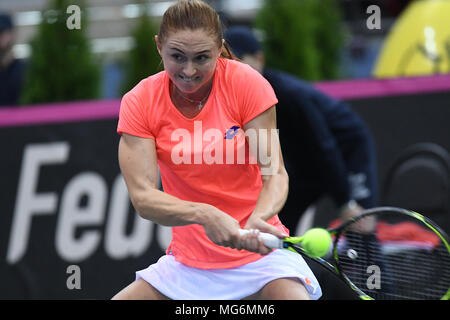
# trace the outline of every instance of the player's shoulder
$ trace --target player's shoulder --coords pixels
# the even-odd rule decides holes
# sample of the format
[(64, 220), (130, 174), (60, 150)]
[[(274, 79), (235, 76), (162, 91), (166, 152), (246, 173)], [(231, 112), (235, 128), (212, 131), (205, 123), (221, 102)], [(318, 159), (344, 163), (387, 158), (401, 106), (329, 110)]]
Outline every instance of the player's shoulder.
[(124, 94), (123, 100), (130, 100), (130, 99), (138, 101), (148, 101), (153, 97), (157, 96), (164, 84), (164, 76), (165, 72), (163, 71), (147, 77), (138, 82), (133, 88)]
[(164, 71), (157, 73), (147, 77), (138, 82), (131, 90), (126, 93), (130, 93), (140, 95), (146, 93), (148, 93), (160, 89), (164, 82)]
[(249, 65), (239, 61), (220, 58), (218, 64), (219, 83), (222, 90), (231, 94), (236, 97), (245, 97), (252, 94), (256, 95), (268, 90), (268, 89), (273, 91), (268, 81), (256, 70)]
[(223, 58), (219, 58), (218, 61), (219, 65), (220, 64), (226, 68), (232, 70), (244, 70), (252, 67), (249, 66), (249, 65), (238, 60)]
[(252, 78), (257, 78), (262, 77), (258, 71), (254, 69), (249, 65), (240, 61), (236, 60), (220, 58), (218, 60), (218, 69), (228, 80), (233, 81), (247, 81)]

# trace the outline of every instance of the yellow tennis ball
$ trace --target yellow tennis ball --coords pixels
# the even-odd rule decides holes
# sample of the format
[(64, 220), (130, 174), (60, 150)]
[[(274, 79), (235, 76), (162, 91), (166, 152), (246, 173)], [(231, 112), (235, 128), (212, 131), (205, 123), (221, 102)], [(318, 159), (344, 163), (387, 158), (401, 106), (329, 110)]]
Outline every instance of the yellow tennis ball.
[(328, 253), (332, 242), (331, 236), (327, 230), (320, 228), (314, 228), (307, 231), (303, 236), (302, 242), (302, 246), (309, 256), (317, 258), (317, 257), (321, 257)]

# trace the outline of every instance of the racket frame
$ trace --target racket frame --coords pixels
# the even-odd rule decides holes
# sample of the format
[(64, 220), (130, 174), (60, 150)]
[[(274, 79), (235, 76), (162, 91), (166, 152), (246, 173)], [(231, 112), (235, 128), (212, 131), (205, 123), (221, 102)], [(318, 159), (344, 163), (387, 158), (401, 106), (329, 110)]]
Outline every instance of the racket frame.
[[(297, 244), (302, 237), (290, 237), (283, 242), (283, 246), (287, 249), (298, 253), (309, 258), (337, 276), (343, 281), (363, 300), (375, 300), (367, 294), (361, 289), (356, 286), (345, 274), (339, 261), (338, 254), (338, 244), (341, 234), (352, 224), (371, 215), (378, 215), (382, 216), (384, 212), (394, 212), (406, 215), (418, 220), (425, 224), (428, 228), (438, 235), (450, 254), (450, 247), (447, 235), (438, 225), (428, 218), (414, 211), (395, 207), (384, 206), (365, 210), (362, 213), (343, 222), (338, 226), (334, 228), (326, 229), (334, 239), (333, 243), (332, 254), (335, 264), (334, 265), (322, 258), (312, 257), (299, 245)], [(441, 300), (450, 300), (450, 286), (448, 290)], [(297, 238), (295, 242), (291, 240)]]

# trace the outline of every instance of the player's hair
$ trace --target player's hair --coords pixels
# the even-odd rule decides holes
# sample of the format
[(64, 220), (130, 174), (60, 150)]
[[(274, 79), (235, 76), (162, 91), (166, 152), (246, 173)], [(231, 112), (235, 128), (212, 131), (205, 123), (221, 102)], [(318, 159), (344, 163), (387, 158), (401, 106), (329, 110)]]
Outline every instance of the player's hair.
[(203, 29), (213, 37), (219, 47), (222, 47), (221, 57), (231, 59), (238, 60), (229, 49), (226, 42), (222, 48), (223, 31), (222, 30), (222, 24), (219, 16), (215, 10), (208, 4), (200, 0), (180, 0), (169, 7), (164, 14), (160, 25), (158, 37), (162, 44), (171, 32), (188, 29), (193, 30)]

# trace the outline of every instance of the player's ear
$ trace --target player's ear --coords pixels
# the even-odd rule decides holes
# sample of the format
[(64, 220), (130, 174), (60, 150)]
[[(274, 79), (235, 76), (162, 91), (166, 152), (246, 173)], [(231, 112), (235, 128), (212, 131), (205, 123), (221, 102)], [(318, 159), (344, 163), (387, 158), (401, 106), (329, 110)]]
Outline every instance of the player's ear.
[(155, 35), (154, 38), (156, 45), (158, 51), (161, 56), (161, 47), (162, 47), (160, 42), (159, 39), (158, 35)]

